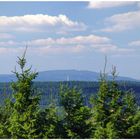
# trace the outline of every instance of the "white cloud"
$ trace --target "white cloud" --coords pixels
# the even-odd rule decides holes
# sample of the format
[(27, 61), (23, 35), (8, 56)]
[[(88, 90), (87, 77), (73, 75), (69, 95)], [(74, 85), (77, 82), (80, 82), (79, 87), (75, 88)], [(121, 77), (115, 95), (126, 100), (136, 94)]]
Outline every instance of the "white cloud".
[(109, 8), (116, 7), (125, 6), (133, 4), (134, 4), (138, 3), (134, 1), (90, 1), (88, 5), (88, 8), (98, 9)]
[(117, 54), (121, 55), (124, 54), (122, 55), (126, 54), (130, 54), (128, 53), (135, 51), (133, 49), (127, 48), (122, 48), (112, 44), (98, 44), (94, 46), (90, 46), (97, 52), (104, 53), (104, 54), (108, 54), (119, 55)]
[(53, 38), (39, 39), (27, 41), (19, 42), (10, 41), (4, 42), (0, 42), (0, 48), (6, 48), (1, 50), (6, 53), (6, 49), (7, 49), (8, 53), (11, 49), (15, 50), (12, 52), (20, 52), (24, 50), (22, 49), (26, 47), (25, 46), (27, 43), (29, 47), (29, 52), (31, 52), (37, 54), (63, 54), (76, 53), (95, 52), (107, 54), (126, 54), (131, 52), (134, 50), (131, 48), (121, 48), (111, 43), (113, 42), (108, 38), (103, 36), (91, 35), (87, 35), (89, 36), (77, 36), (70, 38), (59, 38), (55, 39)]
[[(2, 56), (3, 54), (12, 54), (12, 53), (18, 53), (21, 50), (21, 48), (19, 48), (17, 49), (17, 48), (6, 48), (6, 47), (0, 47), (0, 53)], [(22, 49), (22, 50), (24, 50)], [(24, 52), (22, 51), (22, 52)]]
[(0, 31), (16, 31), (33, 32), (40, 32), (38, 31), (47, 32), (53, 32), (51, 31), (59, 32), (64, 31), (62, 32), (75, 31), (79, 31), (84, 30), (86, 29), (86, 25), (80, 22), (70, 20), (66, 15), (50, 16), (51, 15), (35, 14), (37, 15), (33, 15), (15, 16), (10, 17), (6, 16), (0, 16)]
[(108, 18), (107, 17), (105, 21), (108, 25), (109, 26), (103, 29), (101, 29), (101, 31), (108, 32), (118, 32), (127, 30), (131, 29), (140, 28), (140, 11), (132, 11), (134, 12), (130, 12), (121, 14), (117, 14), (112, 16)]
[(124, 54), (129, 53), (134, 50), (130, 49), (124, 48), (120, 48), (112, 44), (112, 41), (108, 38), (103, 36), (89, 35), (87, 36), (78, 36), (70, 38), (59, 38), (55, 39), (51, 38), (43, 39), (32, 40), (27, 42), (28, 45), (29, 43), (29, 46), (34, 46), (36, 51), (38, 52), (47, 53), (73, 53), (88, 52), (95, 51), (93, 52), (108, 53), (113, 53), (111, 54), (120, 53), (118, 54), (122, 53)]
[(135, 55), (140, 55), (140, 40), (134, 40), (136, 41), (132, 41), (128, 43), (129, 47), (130, 48), (134, 50), (135, 50)]
[(140, 48), (140, 40), (135, 40), (137, 41), (133, 41), (128, 44), (130, 46), (134, 47), (137, 46), (135, 47), (139, 46)]
[(0, 47), (13, 47), (19, 45), (20, 43), (10, 40), (8, 41), (0, 41)]
[(72, 53), (79, 53), (85, 51), (85, 46), (82, 46), (79, 45), (75, 46), (71, 46), (65, 47), (59, 46), (59, 47), (45, 46), (40, 47), (36, 48), (35, 48), (31, 51), (34, 52), (38, 54), (60, 54), (67, 53), (65, 54)]
[(45, 39), (41, 39), (33, 40), (26, 43), (33, 46), (45, 46), (49, 45), (53, 46), (53, 45), (55, 46), (62, 45), (60, 46), (65, 45), (75, 45), (80, 44), (84, 45), (88, 44), (86, 45), (91, 44), (100, 44), (109, 43), (112, 41), (109, 38), (105, 37), (98, 36), (94, 35), (90, 35), (86, 36), (78, 36), (70, 38), (64, 38), (64, 37), (56, 39), (50, 38)]
[(0, 33), (0, 39), (7, 39), (14, 38), (14, 36), (10, 34), (6, 33)]

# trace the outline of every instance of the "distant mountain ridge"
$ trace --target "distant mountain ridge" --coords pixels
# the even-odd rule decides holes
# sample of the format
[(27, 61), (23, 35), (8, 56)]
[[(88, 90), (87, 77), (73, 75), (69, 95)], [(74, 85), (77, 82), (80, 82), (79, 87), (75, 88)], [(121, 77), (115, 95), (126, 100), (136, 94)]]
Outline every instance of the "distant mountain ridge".
[[(47, 71), (39, 72), (39, 73), (36, 79), (35, 80), (35, 81), (39, 81), (43, 82), (48, 81), (98, 81), (100, 77), (100, 73), (90, 71), (76, 70), (51, 70)], [(7, 82), (16, 81), (16, 77), (12, 74), (0, 74), (0, 82)], [(116, 80), (129, 81), (139, 81), (137, 80), (132, 78), (120, 76), (119, 75), (116, 79)], [(108, 78), (108, 80), (112, 80), (112, 76), (109, 75)]]

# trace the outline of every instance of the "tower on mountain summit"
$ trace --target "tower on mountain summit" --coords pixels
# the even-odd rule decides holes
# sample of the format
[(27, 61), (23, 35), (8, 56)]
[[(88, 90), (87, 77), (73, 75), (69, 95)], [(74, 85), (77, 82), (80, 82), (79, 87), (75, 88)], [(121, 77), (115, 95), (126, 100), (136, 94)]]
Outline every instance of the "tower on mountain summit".
[(68, 74), (66, 80), (69, 81), (70, 79)]

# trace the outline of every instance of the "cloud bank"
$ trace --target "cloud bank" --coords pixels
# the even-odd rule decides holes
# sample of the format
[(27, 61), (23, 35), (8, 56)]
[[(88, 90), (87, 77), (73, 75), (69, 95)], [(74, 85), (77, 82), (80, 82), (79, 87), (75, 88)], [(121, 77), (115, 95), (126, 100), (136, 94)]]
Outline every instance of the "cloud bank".
[(66, 15), (50, 16), (51, 15), (37, 14), (36, 15), (32, 15), (16, 16), (9, 17), (7, 16), (0, 16), (0, 31), (5, 31), (26, 32), (49, 32), (53, 31), (58, 32), (64, 31), (62, 32), (78, 31), (82, 31), (86, 29), (86, 25), (83, 23), (75, 21), (70, 20)]
[(113, 1), (115, 2), (111, 1), (90, 1), (88, 5), (88, 8), (95, 9), (111, 8), (116, 7), (125, 6), (135, 4), (138, 2), (132, 1)]
[(0, 39), (9, 39), (14, 38), (14, 36), (10, 34), (6, 33), (0, 33)]
[(63, 54), (76, 53), (95, 52), (106, 54), (118, 54), (116, 53), (123, 54), (128, 53), (133, 51), (133, 49), (123, 48), (117, 46), (113, 44), (111, 40), (108, 38), (103, 36), (99, 36), (91, 34), (92, 35), (82, 36), (77, 36), (69, 38), (64, 37), (53, 39), (55, 38), (49, 38), (32, 40), (19, 42), (11, 41), (0, 42), (0, 53), (1, 52), (3, 52), (3, 49), (1, 50), (1, 48), (3, 48), (10, 50), (11, 49), (15, 50), (15, 52), (17, 52), (19, 48), (19, 52), (20, 51), (24, 48), (27, 43), (32, 52), (33, 52), (37, 54)]
[(108, 32), (119, 32), (132, 29), (139, 28), (140, 28), (140, 11), (135, 11), (131, 12), (119, 14), (114, 15), (105, 19), (105, 23), (108, 24), (108, 27), (107, 27), (103, 29), (101, 29), (101, 31)]
[(140, 40), (135, 40), (137, 41), (133, 41), (128, 44), (130, 46), (135, 47), (139, 47), (140, 49)]

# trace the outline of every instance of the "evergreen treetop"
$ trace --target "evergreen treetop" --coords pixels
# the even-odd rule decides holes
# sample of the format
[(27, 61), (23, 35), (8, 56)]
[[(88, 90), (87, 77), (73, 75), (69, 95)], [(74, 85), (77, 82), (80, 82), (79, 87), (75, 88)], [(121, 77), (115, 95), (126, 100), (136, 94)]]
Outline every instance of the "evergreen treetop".
[(93, 107), (92, 109), (93, 113), (93, 117), (91, 119), (93, 125), (95, 129), (94, 130), (92, 134), (92, 137), (95, 138), (109, 138), (113, 139), (118, 138), (129, 138), (130, 134), (131, 136), (129, 129), (133, 127), (134, 125), (133, 121), (139, 111), (138, 105), (136, 103), (135, 98), (131, 91), (124, 91), (120, 89), (119, 88), (117, 82), (115, 81), (116, 73), (116, 69), (114, 66), (113, 69), (112, 73), (113, 79), (112, 81), (108, 81), (103, 77), (100, 81), (100, 86), (97, 95), (92, 98), (92, 103)]
[(10, 117), (10, 123), (9, 132), (11, 133), (11, 137), (14, 138), (38, 138), (39, 136), (39, 134), (37, 134), (38, 129), (37, 126), (37, 117), (39, 113), (39, 99), (40, 99), (35, 90), (33, 87), (33, 81), (36, 77), (38, 73), (34, 72), (31, 72), (31, 68), (25, 68), (26, 61), (25, 57), (26, 51), (25, 51), (22, 57), (18, 57), (18, 65), (20, 66), (21, 72), (22, 73), (20, 73), (15, 70), (14, 73), (16, 75), (17, 79), (17, 81), (12, 83), (13, 95), (14, 100), (13, 111)]

